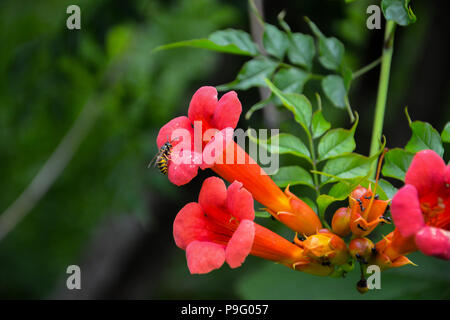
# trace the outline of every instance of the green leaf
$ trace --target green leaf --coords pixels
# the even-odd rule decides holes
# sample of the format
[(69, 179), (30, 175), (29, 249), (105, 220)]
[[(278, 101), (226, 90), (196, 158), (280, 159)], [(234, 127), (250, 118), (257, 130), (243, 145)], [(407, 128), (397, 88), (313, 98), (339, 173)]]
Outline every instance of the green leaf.
[(346, 91), (348, 92), (350, 88), (351, 83), (353, 78), (353, 73), (350, 68), (344, 66), (342, 69), (342, 75)]
[(332, 70), (339, 70), (342, 64), (345, 48), (341, 41), (334, 37), (326, 37), (320, 30), (309, 18), (305, 18), (308, 24), (319, 41), (319, 60), (323, 67)]
[(164, 45), (158, 47), (153, 51), (157, 51), (184, 47), (192, 47), (233, 54), (249, 56), (254, 56), (258, 55), (258, 49), (251, 39), (250, 35), (244, 31), (232, 29), (228, 29), (226, 30), (216, 31), (210, 35), (208, 39), (197, 39), (182, 41)]
[(270, 24), (266, 24), (265, 27), (263, 37), (263, 45), (266, 51), (271, 55), (279, 59), (279, 60), (283, 60), (283, 57), (289, 45), (289, 41), (287, 35), (276, 27)]
[[(371, 168), (371, 164), (375, 161), (378, 155), (369, 158), (361, 155), (352, 153), (350, 154), (331, 159), (326, 163), (322, 171), (326, 173), (342, 179), (351, 179), (359, 177), (365, 177), (369, 172)], [(327, 176), (323, 175), (321, 177), (321, 185), (328, 183), (336, 181), (336, 179)]]
[(356, 146), (354, 138), (354, 134), (358, 123), (358, 117), (351, 129), (344, 129), (340, 128), (331, 130), (322, 137), (319, 142), (318, 149), (319, 161), (352, 152)]
[(382, 174), (385, 176), (394, 178), (399, 180), (404, 181), (405, 175), (413, 158), (414, 155), (415, 154), (399, 148), (395, 148), (389, 150), (385, 155), (384, 160), (384, 164), (382, 170)]
[(445, 126), (441, 134), (441, 138), (443, 142), (448, 143), (450, 143), (450, 120)]
[[(311, 163), (310, 155), (309, 151), (301, 140), (297, 137), (293, 135), (285, 133), (283, 133), (273, 136), (269, 139), (265, 140), (259, 139), (249, 134), (249, 139), (259, 144), (259, 145), (272, 153), (279, 154), (290, 154), (307, 159)], [(278, 140), (278, 143), (274, 143), (274, 141)]]
[(285, 187), (289, 185), (291, 186), (298, 185), (303, 185), (308, 186), (314, 189), (314, 183), (310, 173), (301, 167), (297, 166), (287, 166), (279, 168), (276, 174), (272, 177), (276, 184), (280, 187)]
[(378, 194), (379, 192), (381, 200), (385, 200), (392, 199), (395, 194), (396, 194), (397, 190), (389, 181), (383, 179), (379, 179), (378, 184), (377, 190), (379, 189), (380, 187), (382, 192), (377, 191)]
[(256, 56), (258, 54), (258, 50), (256, 44), (252, 40), (250, 35), (246, 32), (241, 30), (231, 29), (225, 29), (227, 30), (222, 30), (214, 32), (209, 36), (209, 40), (220, 46), (228, 46), (233, 45), (237, 47), (241, 52), (245, 52), (248, 55)]
[(319, 60), (324, 67), (331, 70), (339, 70), (340, 66), (341, 66), (344, 53), (345, 49), (343, 44), (335, 37), (330, 37), (332, 38), (319, 39), (319, 53), (320, 55)]
[(387, 20), (393, 20), (398, 24), (402, 26), (406, 26), (415, 22), (416, 21), (416, 17), (409, 6), (410, 0), (382, 0), (381, 7), (384, 15)]
[(270, 80), (266, 79), (266, 83), (271, 90), (282, 102), (285, 107), (291, 111), (294, 115), (295, 120), (309, 133), (309, 128), (311, 121), (312, 112), (312, 108), (311, 104), (307, 98), (303, 95), (295, 93), (284, 93), (277, 88)]
[(263, 79), (270, 77), (279, 64), (267, 58), (259, 57), (246, 62), (243, 66), (239, 72), (235, 80), (230, 83), (222, 85), (217, 87), (218, 90), (228, 90), (233, 89), (246, 90), (252, 87), (263, 86), (267, 85)]
[(331, 128), (331, 124), (325, 119), (323, 115), (322, 110), (318, 110), (313, 114), (311, 128), (313, 138), (317, 138), (319, 137)]
[(278, 71), (275, 75), (273, 80), (276, 87), (285, 93), (294, 93), (292, 92), (300, 93), (303, 91), (303, 87), (305, 83), (309, 80), (310, 74), (298, 68), (293, 67), (291, 68), (283, 68)]
[[(334, 202), (340, 200), (326, 194), (321, 194), (316, 200), (318, 207), (319, 212), (319, 216), (322, 220), (323, 218), (326, 210), (330, 204)], [(345, 199), (340, 199), (343, 200)]]
[(339, 108), (345, 109), (347, 100), (347, 94), (343, 78), (337, 75), (329, 75), (323, 78), (321, 83), (323, 88), (324, 92), (333, 105)]
[(294, 33), (289, 35), (289, 45), (287, 53), (289, 60), (293, 63), (304, 67), (311, 71), (313, 60), (315, 53), (314, 39), (310, 35), (306, 35), (301, 33)]
[(332, 203), (336, 201), (340, 201), (345, 200), (355, 187), (359, 184), (360, 180), (351, 180), (344, 182), (339, 182), (333, 185), (328, 194), (323, 194), (318, 196), (317, 200), (319, 211), (319, 215), (323, 218), (326, 210), (328, 206)]
[(443, 156), (444, 150), (439, 133), (428, 123), (419, 121), (415, 121), (409, 124), (412, 131), (412, 136), (405, 148), (405, 150), (415, 153), (421, 150), (427, 149), (431, 149), (433, 150), (442, 157)]

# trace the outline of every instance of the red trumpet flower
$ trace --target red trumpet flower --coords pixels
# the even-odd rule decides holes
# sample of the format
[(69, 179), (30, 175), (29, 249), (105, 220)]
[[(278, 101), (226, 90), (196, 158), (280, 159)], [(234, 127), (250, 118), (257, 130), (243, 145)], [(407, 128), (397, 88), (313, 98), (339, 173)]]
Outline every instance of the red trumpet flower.
[(405, 178), (405, 185), (397, 192), (392, 201), (391, 213), (398, 231), (403, 238), (409, 239), (411, 247), (417, 246), (417, 248), (425, 254), (448, 260), (450, 259), (450, 165), (446, 165), (442, 158), (432, 150), (424, 150), (419, 152), (415, 155), (407, 172)]
[(188, 267), (191, 273), (207, 273), (222, 266), (226, 261), (231, 268), (236, 268), (240, 266), (249, 254), (280, 263), (293, 269), (321, 275), (326, 275), (332, 272), (332, 266), (323, 266), (313, 261), (304, 254), (304, 250), (275, 233), (253, 222), (254, 216), (253, 199), (250, 193), (242, 187), (240, 182), (234, 181), (227, 190), (224, 181), (214, 176), (205, 180), (201, 189), (198, 203), (190, 203), (181, 209), (175, 219), (173, 227), (174, 238), (177, 246), (186, 251)]

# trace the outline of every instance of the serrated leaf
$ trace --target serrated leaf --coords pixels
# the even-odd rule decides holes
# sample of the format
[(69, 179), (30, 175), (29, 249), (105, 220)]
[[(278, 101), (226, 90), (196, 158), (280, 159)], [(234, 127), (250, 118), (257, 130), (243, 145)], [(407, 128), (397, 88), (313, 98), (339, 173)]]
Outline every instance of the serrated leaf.
[(304, 67), (311, 71), (314, 55), (315, 57), (315, 52), (314, 39), (310, 35), (306, 35), (301, 33), (293, 33), (289, 35), (289, 46), (287, 50), (287, 55), (289, 60), (293, 63)]
[(313, 138), (317, 138), (319, 137), (331, 128), (331, 124), (325, 119), (323, 115), (322, 110), (318, 110), (313, 114), (311, 126), (312, 136)]
[(409, 6), (409, 0), (382, 0), (381, 5), (382, 11), (386, 19), (395, 21), (398, 24), (402, 26), (406, 26), (415, 22), (416, 21), (416, 17)]
[(384, 164), (382, 170), (382, 174), (385, 176), (394, 178), (399, 180), (404, 181), (405, 175), (413, 158), (414, 155), (415, 154), (399, 148), (395, 148), (389, 150), (385, 155), (384, 160)]
[(297, 166), (287, 166), (279, 168), (276, 174), (272, 177), (276, 184), (280, 187), (287, 187), (288, 185), (292, 186), (297, 185), (303, 185), (308, 186), (314, 189), (314, 183), (310, 173), (301, 167)]
[(334, 37), (326, 37), (320, 30), (315, 23), (313, 23), (310, 19), (306, 18), (306, 20), (312, 31), (319, 41), (319, 60), (323, 67), (332, 70), (339, 70), (342, 64), (345, 48), (341, 41)]
[(289, 44), (288, 36), (283, 32), (276, 27), (270, 24), (266, 24), (265, 27), (263, 37), (263, 44), (264, 48), (267, 52), (280, 60), (282, 60), (287, 49)]
[[(249, 139), (259, 144), (259, 145), (272, 153), (279, 154), (290, 154), (307, 159), (311, 163), (310, 152), (301, 140), (297, 137), (293, 135), (285, 133), (281, 133), (270, 138), (266, 140), (258, 139), (250, 135), (249, 134)], [(274, 141), (278, 141), (277, 143)]]
[(379, 179), (378, 183), (378, 187), (381, 188), (382, 193), (377, 191), (380, 195), (381, 200), (385, 200), (392, 199), (395, 194), (396, 194), (397, 190), (389, 181), (383, 179)]
[(340, 66), (341, 66), (345, 50), (344, 46), (336, 37), (330, 37), (332, 38), (319, 39), (319, 56), (320, 54), (319, 60), (324, 67), (331, 70), (339, 70)]
[(442, 141), (446, 143), (450, 143), (450, 122), (447, 122), (447, 123), (444, 128), (441, 134), (441, 137)]
[(444, 150), (439, 133), (428, 123), (419, 121), (413, 121), (410, 125), (412, 132), (412, 136), (404, 149), (410, 152), (415, 153), (422, 150), (429, 149), (433, 150), (442, 157), (444, 152)]
[(266, 84), (264, 79), (270, 77), (279, 64), (267, 58), (259, 57), (246, 62), (243, 66), (239, 72), (235, 80), (230, 83), (222, 85), (217, 87), (218, 90), (228, 90), (233, 89), (246, 90), (252, 87), (265, 86)]
[(305, 131), (309, 133), (309, 128), (311, 121), (312, 112), (312, 108), (311, 104), (307, 98), (303, 95), (295, 93), (284, 93), (277, 88), (270, 80), (266, 79), (266, 83), (271, 90), (282, 102), (285, 107), (292, 112), (297, 123), (301, 124)]
[(246, 32), (241, 30), (231, 29), (224, 30), (220, 30), (213, 33), (208, 37), (208, 39), (218, 45), (223, 46), (235, 45), (240, 51), (248, 54), (254, 56), (258, 54), (258, 50), (256, 44), (252, 40), (250, 35)]
[(328, 194), (322, 194), (317, 198), (317, 202), (319, 210), (319, 215), (323, 218), (325, 211), (330, 204), (336, 201), (340, 201), (345, 200), (348, 196), (359, 183), (359, 180), (350, 181), (346, 182), (339, 182), (333, 185)]
[(225, 30), (217, 31), (211, 34), (208, 39), (197, 39), (182, 41), (164, 45), (157, 47), (154, 51), (178, 48), (183, 47), (191, 47), (205, 49), (219, 52), (249, 56), (255, 56), (258, 54), (258, 50), (255, 44), (251, 39), (249, 34), (241, 30), (229, 29)]
[(293, 68), (283, 68), (278, 71), (275, 75), (273, 81), (274, 79), (274, 85), (279, 89), (285, 93), (302, 93), (304, 84), (308, 81), (310, 77), (309, 73), (300, 69), (292, 67)]
[(356, 146), (354, 138), (354, 134), (358, 123), (358, 119), (354, 124), (351, 129), (344, 129), (340, 128), (331, 130), (322, 137), (319, 142), (318, 148), (319, 162), (329, 158), (341, 155), (352, 152)]
[(321, 83), (325, 94), (332, 103), (336, 107), (344, 109), (346, 108), (347, 94), (343, 78), (337, 75), (329, 75), (322, 79)]
[[(357, 154), (352, 153), (347, 155), (342, 156), (328, 160), (324, 167), (322, 171), (326, 173), (337, 177), (341, 179), (351, 179), (359, 177), (363, 177), (367, 175), (371, 169), (371, 165), (376, 159), (376, 157), (370, 157), (370, 158)], [(321, 177), (321, 185), (331, 182), (336, 181), (336, 179), (327, 176), (323, 175)]]

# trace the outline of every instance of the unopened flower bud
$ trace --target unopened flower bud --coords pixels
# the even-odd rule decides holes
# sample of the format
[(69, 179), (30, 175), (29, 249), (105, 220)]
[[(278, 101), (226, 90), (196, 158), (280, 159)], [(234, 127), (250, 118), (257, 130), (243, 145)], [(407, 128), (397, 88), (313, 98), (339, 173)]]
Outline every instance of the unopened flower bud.
[(364, 263), (367, 263), (371, 256), (375, 247), (373, 243), (370, 239), (366, 238), (356, 238), (351, 241), (349, 245), (349, 250), (352, 257)]
[(334, 214), (332, 220), (332, 229), (334, 233), (342, 237), (344, 237), (348, 235), (351, 231), (350, 226), (350, 222), (351, 210), (347, 207), (342, 207), (337, 210)]

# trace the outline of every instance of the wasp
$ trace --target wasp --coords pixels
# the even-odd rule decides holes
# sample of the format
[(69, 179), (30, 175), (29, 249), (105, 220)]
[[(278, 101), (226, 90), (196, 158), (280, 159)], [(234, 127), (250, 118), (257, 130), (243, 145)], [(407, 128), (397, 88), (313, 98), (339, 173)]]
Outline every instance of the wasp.
[(163, 145), (162, 145), (158, 152), (149, 164), (148, 167), (152, 166), (157, 166), (161, 173), (165, 175), (167, 175), (168, 171), (168, 163), (170, 159), (170, 155), (173, 147), (172, 142), (174, 141), (168, 141)]

